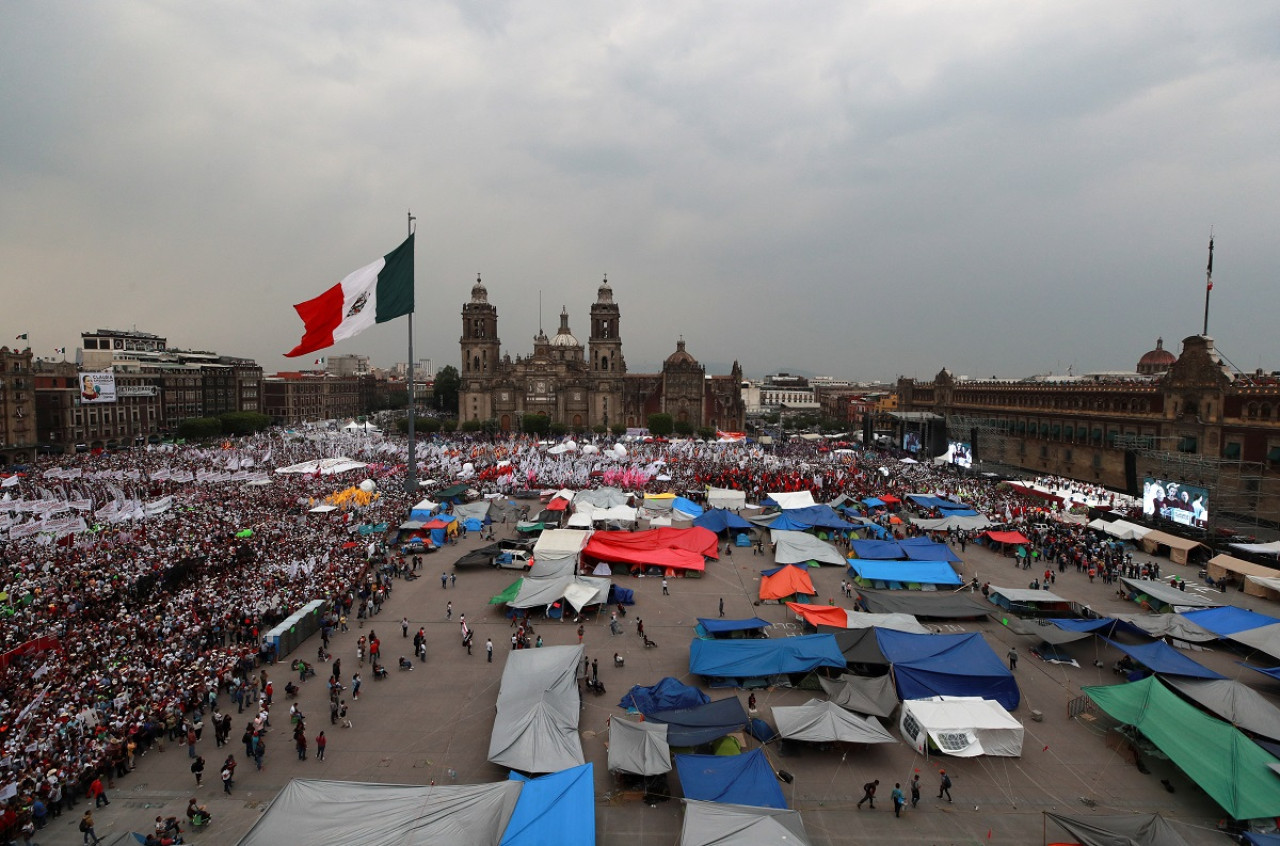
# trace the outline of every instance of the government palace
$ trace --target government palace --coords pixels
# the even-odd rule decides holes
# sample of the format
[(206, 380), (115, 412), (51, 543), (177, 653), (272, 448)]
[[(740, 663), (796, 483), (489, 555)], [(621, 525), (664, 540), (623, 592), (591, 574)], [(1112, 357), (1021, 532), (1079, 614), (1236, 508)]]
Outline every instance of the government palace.
[(548, 338), (541, 328), (534, 338), (532, 354), (514, 357), (501, 353), (497, 307), (489, 302), (487, 290), (478, 277), (468, 302), (462, 306), (462, 320), (459, 413), (461, 420), (495, 421), (502, 430), (518, 429), (524, 415), (543, 415), (574, 430), (605, 426), (646, 427), (649, 415), (663, 412), (692, 426), (740, 432), (744, 427), (745, 408), (741, 395), (742, 371), (736, 360), (729, 375), (707, 375), (703, 366), (687, 351), (681, 338), (658, 373), (628, 373), (623, 353), (619, 310), (607, 279), (600, 286), (589, 313), (590, 332), (585, 346), (570, 330), (568, 312), (563, 308), (556, 336)]

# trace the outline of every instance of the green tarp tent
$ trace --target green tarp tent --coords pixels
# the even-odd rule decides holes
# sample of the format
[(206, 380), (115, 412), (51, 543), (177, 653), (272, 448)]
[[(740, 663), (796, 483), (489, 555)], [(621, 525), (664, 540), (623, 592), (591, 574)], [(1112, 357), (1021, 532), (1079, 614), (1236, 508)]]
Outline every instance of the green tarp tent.
[(1139, 730), (1236, 820), (1280, 816), (1280, 783), (1268, 767), (1280, 762), (1233, 726), (1208, 715), (1170, 691), (1154, 675), (1138, 682), (1109, 686), (1083, 687), (1084, 692), (1104, 711), (1119, 722), (1132, 725)]
[(520, 590), (524, 580), (523, 578), (517, 580), (501, 593), (491, 598), (488, 604), (495, 605), (501, 605), (509, 603), (515, 600)]

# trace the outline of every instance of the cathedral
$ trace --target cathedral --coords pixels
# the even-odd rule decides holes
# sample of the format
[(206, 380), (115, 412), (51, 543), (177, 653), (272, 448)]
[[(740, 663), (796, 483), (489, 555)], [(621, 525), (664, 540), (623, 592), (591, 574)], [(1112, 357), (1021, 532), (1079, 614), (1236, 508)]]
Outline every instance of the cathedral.
[(462, 308), (460, 420), (494, 420), (502, 430), (518, 429), (523, 416), (541, 414), (576, 431), (599, 426), (646, 427), (649, 414), (665, 412), (697, 429), (705, 426), (727, 431), (742, 431), (746, 409), (741, 398), (742, 371), (736, 360), (729, 375), (708, 376), (680, 339), (658, 374), (627, 373), (620, 332), (620, 311), (606, 278), (589, 313), (590, 330), (585, 347), (571, 331), (567, 310), (561, 309), (559, 329), (551, 339), (541, 329), (534, 338), (532, 354), (514, 357), (500, 353), (497, 307), (488, 302), (487, 290), (478, 277), (469, 300)]

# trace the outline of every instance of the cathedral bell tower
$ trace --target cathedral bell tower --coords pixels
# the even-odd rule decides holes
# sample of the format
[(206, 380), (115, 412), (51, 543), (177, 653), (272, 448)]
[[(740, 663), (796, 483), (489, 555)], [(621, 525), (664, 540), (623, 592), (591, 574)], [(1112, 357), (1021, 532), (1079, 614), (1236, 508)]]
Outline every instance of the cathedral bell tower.
[(597, 300), (590, 308), (590, 366), (593, 376), (623, 376), (626, 371), (619, 329), (620, 312), (613, 300), (613, 293), (606, 277), (599, 288)]
[(499, 364), (500, 341), (497, 330), (497, 308), (487, 300), (487, 291), (478, 274), (470, 299), (462, 308), (461, 363), (460, 419), (487, 419), (490, 415), (489, 403), (490, 393), (488, 389)]

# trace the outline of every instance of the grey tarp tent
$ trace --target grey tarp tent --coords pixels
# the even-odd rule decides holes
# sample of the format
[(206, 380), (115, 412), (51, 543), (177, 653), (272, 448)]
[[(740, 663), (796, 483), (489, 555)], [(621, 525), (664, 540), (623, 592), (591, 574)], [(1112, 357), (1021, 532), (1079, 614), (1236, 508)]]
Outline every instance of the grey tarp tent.
[(920, 618), (943, 619), (963, 619), (985, 617), (997, 610), (978, 595), (961, 592), (882, 591), (858, 589), (859, 594), (868, 611), (875, 613), (904, 613)]
[(1126, 588), (1131, 598), (1146, 597), (1145, 601), (1154, 611), (1166, 608), (1192, 607), (1199, 608), (1217, 607), (1228, 603), (1219, 601), (1195, 593), (1180, 590), (1160, 581), (1141, 580), (1121, 577), (1120, 581)]
[(1219, 636), (1179, 614), (1135, 614), (1122, 613), (1110, 615), (1112, 619), (1118, 620), (1136, 627), (1155, 638), (1169, 637), (1184, 641), (1198, 643), (1218, 640)]
[(668, 726), (662, 723), (636, 722), (616, 717), (610, 720), (608, 758), (608, 770), (647, 776), (659, 775), (671, 771), (672, 765), (670, 750), (667, 738)]
[(508, 603), (511, 607), (520, 609), (551, 605), (564, 597), (579, 612), (585, 605), (605, 603), (607, 599), (611, 582), (608, 578), (566, 575), (551, 578), (524, 578), (516, 597)]
[(887, 667), (889, 662), (880, 648), (875, 628), (857, 629), (841, 629), (820, 625), (817, 632), (833, 634), (847, 664), (852, 665), (880, 666)]
[(581, 701), (576, 680), (585, 647), (577, 645), (512, 651), (507, 658), (497, 699), (497, 710), (487, 759), (495, 764), (528, 773), (545, 773), (556, 772), (583, 764), (584, 760), (578, 728)]
[(780, 735), (786, 739), (816, 742), (893, 743), (898, 741), (873, 717), (865, 717), (849, 712), (832, 701), (813, 699), (801, 706), (774, 706), (772, 713)]
[(1280, 661), (1280, 623), (1277, 623), (1234, 633), (1226, 638), (1232, 641), (1264, 653)]
[(1238, 728), (1274, 741), (1280, 741), (1280, 710), (1264, 697), (1243, 683), (1231, 679), (1215, 680), (1161, 675), (1161, 680), (1167, 685)]
[(685, 799), (685, 811), (680, 846), (810, 846), (799, 811)]
[(830, 700), (841, 707), (850, 711), (887, 718), (891, 716), (898, 703), (896, 689), (891, 675), (887, 674), (873, 677), (861, 676), (846, 673), (833, 680), (819, 675), (819, 682)]
[(597, 489), (578, 491), (573, 500), (575, 508), (585, 505), (606, 509), (627, 504), (629, 496), (620, 489), (615, 487), (602, 487)]
[(831, 564), (837, 566), (847, 566), (848, 562), (834, 546), (811, 535), (804, 532), (785, 530), (774, 530), (771, 535), (776, 545), (775, 560), (779, 565), (804, 563), (811, 560), (823, 564)]
[(926, 519), (912, 518), (913, 523), (926, 531), (937, 532), (952, 530), (969, 531), (986, 529), (994, 524), (986, 517), (979, 515), (970, 515), (968, 516), (950, 516), (934, 519)]
[(288, 843), (303, 843), (309, 846), (400, 846), (423, 843), (448, 843), (452, 846), (493, 846), (500, 842), (521, 793), (522, 783), (512, 781), (475, 785), (406, 785), (294, 779), (277, 795), (247, 834), (239, 842), (239, 846), (277, 846)]
[(1069, 816), (1050, 812), (1044, 812), (1050, 823), (1067, 832), (1083, 846), (1191, 846), (1171, 824), (1158, 814)]

